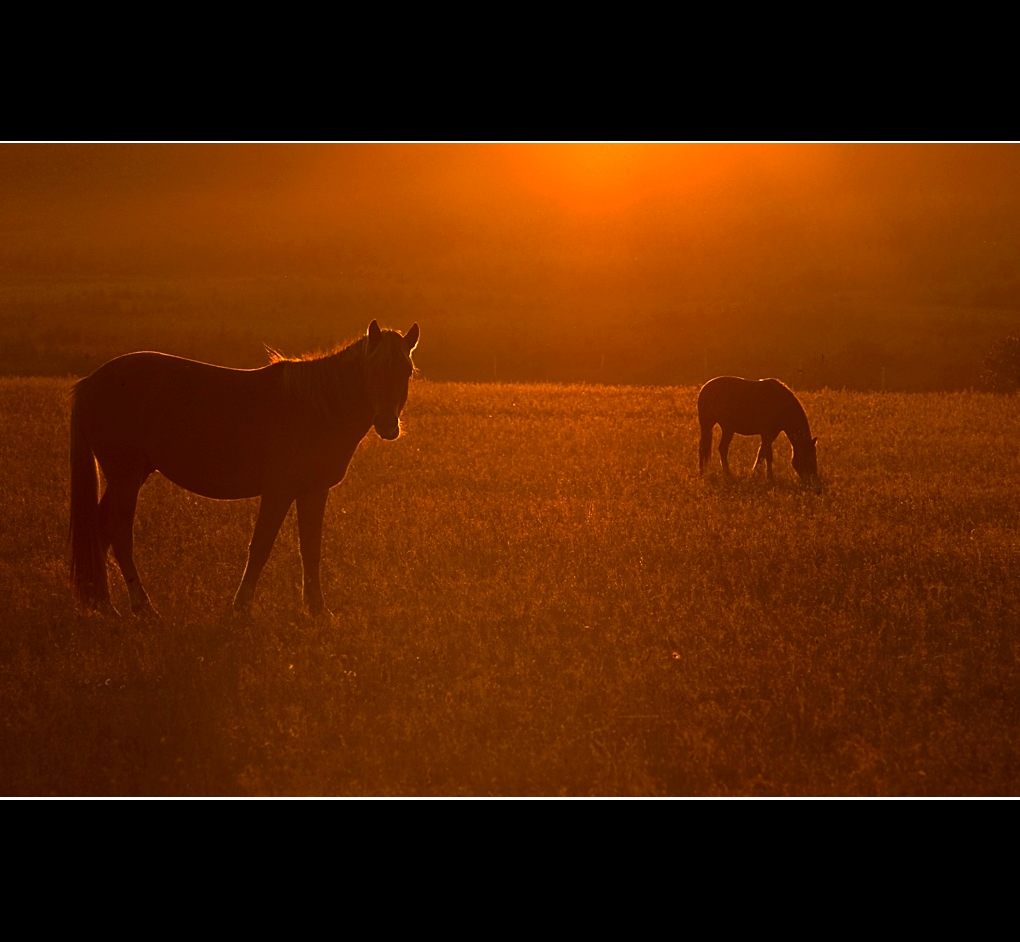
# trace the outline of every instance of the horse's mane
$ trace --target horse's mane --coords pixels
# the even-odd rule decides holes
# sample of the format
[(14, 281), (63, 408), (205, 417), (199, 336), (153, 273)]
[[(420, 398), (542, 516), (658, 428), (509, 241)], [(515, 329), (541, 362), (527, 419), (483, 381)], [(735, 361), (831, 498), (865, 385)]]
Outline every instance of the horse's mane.
[(401, 344), (379, 343), (370, 351), (368, 336), (363, 336), (358, 339), (338, 346), (331, 351), (310, 353), (295, 357), (289, 357), (266, 344), (271, 366), (280, 366), (282, 370), (282, 391), (285, 396), (301, 403), (328, 418), (333, 418), (348, 410), (353, 403), (362, 401), (366, 392), (366, 378), (369, 365), (385, 365), (399, 357), (415, 368), (410, 356)]

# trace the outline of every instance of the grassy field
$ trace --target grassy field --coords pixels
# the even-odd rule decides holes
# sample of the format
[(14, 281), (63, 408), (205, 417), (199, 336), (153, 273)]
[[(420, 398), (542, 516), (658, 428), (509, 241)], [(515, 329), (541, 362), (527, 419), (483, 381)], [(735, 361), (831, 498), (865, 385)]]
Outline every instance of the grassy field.
[[(284, 524), (251, 618), (234, 621), (226, 611), (244, 564), (257, 502), (216, 502), (194, 497), (156, 475), (142, 491), (136, 525), (136, 558), (160, 621), (76, 616), (66, 582), (68, 379), (0, 378), (0, 792), (9, 795), (1012, 795), (1020, 792), (1020, 535), (1017, 490), (1020, 420), (1015, 398), (976, 394), (803, 393), (826, 488), (818, 495), (796, 485), (785, 437), (776, 444), (776, 485), (748, 476), (757, 442), (737, 437), (729, 455), (737, 480), (723, 480), (718, 461), (699, 479), (694, 388), (412, 384), (400, 441), (366, 440), (327, 508), (322, 571), (333, 620), (311, 620), (301, 613), (296, 522)], [(127, 611), (126, 592), (111, 562), (116, 605)]]

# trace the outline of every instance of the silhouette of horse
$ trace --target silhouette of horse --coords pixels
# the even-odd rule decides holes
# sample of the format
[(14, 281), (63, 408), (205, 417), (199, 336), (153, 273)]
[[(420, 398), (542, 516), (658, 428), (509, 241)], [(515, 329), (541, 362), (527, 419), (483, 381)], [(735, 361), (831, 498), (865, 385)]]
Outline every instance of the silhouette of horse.
[[(132, 558), (132, 529), (139, 489), (154, 470), (193, 493), (216, 499), (261, 498), (243, 577), (232, 602), (235, 612), (249, 609), (257, 582), (287, 511), (296, 500), (303, 573), (303, 601), (313, 615), (325, 610), (319, 574), (323, 517), (329, 489), (342, 481), (356, 448), (372, 426), (384, 440), (397, 439), (413, 366), (411, 355), (420, 337), (417, 323), (404, 334), (380, 328), (374, 319), (364, 337), (331, 354), (289, 360), (272, 350), (270, 365), (252, 370), (231, 369), (153, 352), (132, 353), (113, 359), (73, 386), (70, 439), (71, 489), (70, 527), (72, 588), (77, 602), (86, 609), (111, 610), (106, 561), (110, 545), (123, 575), (134, 614), (153, 611)], [(100, 501), (98, 495), (97, 459), (108, 483)]]
[(807, 417), (797, 397), (787, 386), (775, 379), (753, 381), (731, 376), (721, 376), (711, 380), (702, 387), (698, 396), (698, 412), (701, 431), (699, 458), (699, 469), (702, 474), (711, 454), (713, 432), (716, 424), (720, 425), (722, 433), (718, 449), (725, 473), (729, 476), (728, 449), (734, 434), (761, 436), (761, 442), (752, 472), (764, 461), (768, 480), (772, 480), (773, 442), (780, 432), (785, 432), (793, 447), (792, 465), (802, 481), (817, 487), (819, 483), (816, 453), (816, 439), (811, 438)]

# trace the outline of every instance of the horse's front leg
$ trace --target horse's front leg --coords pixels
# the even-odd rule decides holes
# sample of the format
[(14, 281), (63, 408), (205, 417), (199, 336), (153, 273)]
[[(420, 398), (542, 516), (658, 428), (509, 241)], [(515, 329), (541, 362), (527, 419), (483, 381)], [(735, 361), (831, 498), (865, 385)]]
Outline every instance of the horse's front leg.
[(233, 601), (233, 608), (236, 613), (242, 613), (248, 610), (253, 600), (258, 579), (267, 561), (279, 530), (293, 501), (293, 497), (270, 494), (266, 494), (261, 497), (257, 519), (250, 544), (247, 564), (239, 587)]
[(303, 600), (310, 613), (315, 616), (322, 614), (325, 608), (320, 578), (321, 543), (324, 512), (328, 495), (328, 488), (303, 494), (297, 498), (297, 508), (300, 544), (303, 572)]
[(757, 469), (760, 464), (764, 463), (766, 467), (766, 477), (769, 482), (774, 481), (772, 468), (773, 458), (773, 450), (772, 446), (774, 439), (769, 440), (766, 436), (762, 436), (762, 440), (758, 452), (752, 472)]

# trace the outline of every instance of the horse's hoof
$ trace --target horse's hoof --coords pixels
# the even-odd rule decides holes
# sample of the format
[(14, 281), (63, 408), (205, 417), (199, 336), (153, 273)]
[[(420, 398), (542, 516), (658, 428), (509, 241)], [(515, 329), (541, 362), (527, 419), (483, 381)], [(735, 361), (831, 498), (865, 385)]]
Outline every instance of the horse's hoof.
[(158, 612), (147, 599), (136, 607), (132, 605), (132, 617), (144, 620), (159, 621), (161, 617)]
[(117, 608), (111, 603), (107, 602), (80, 608), (78, 613), (84, 616), (97, 616), (107, 618), (114, 618), (119, 619), (121, 616)]

